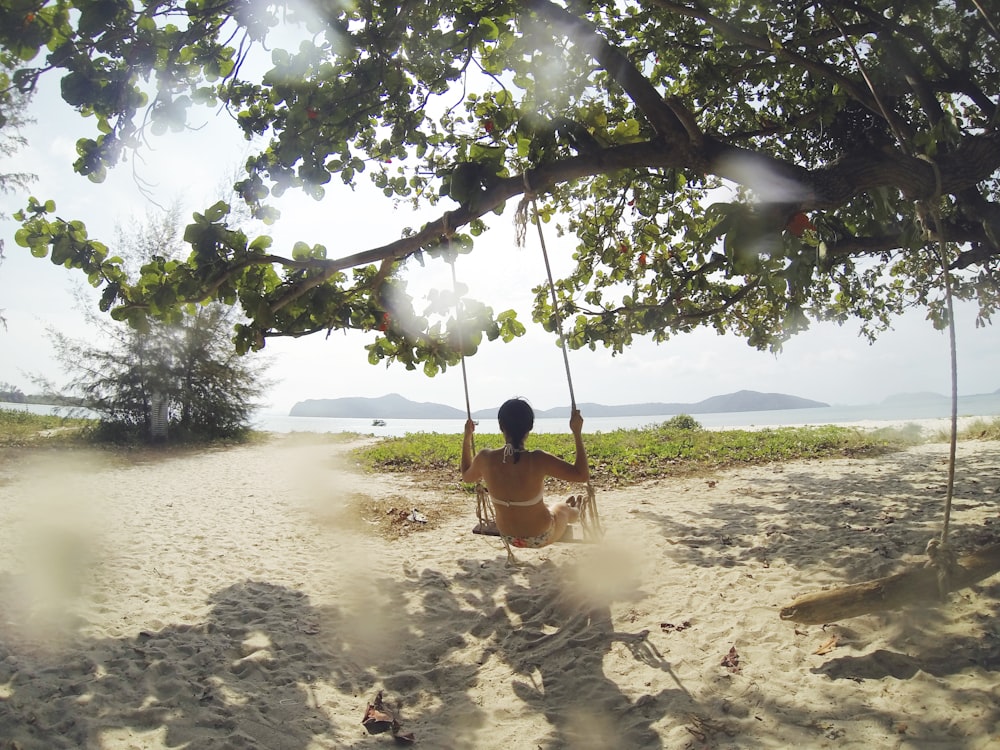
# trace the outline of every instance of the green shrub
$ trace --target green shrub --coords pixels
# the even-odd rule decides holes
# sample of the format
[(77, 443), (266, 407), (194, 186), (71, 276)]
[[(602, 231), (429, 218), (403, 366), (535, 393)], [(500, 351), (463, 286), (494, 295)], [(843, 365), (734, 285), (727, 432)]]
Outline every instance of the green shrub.
[(678, 414), (662, 424), (662, 427), (666, 429), (687, 430), (698, 430), (702, 429), (702, 425), (690, 415), (684, 414)]

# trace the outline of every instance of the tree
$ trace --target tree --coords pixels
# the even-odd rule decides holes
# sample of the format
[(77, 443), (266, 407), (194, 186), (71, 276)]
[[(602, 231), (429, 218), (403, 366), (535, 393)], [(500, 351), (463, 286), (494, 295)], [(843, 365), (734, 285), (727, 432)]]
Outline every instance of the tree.
[(11, 403), (24, 403), (26, 400), (26, 396), (20, 388), (7, 382), (0, 382), (0, 401)]
[[(7, 54), (0, 52), (0, 158), (7, 158), (26, 146), (27, 142), (20, 130), (29, 122), (26, 111), (30, 102), (30, 93), (21, 91), (11, 86), (13, 72), (10, 66), (14, 63)], [(27, 173), (0, 171), (0, 193), (8, 194), (18, 190), (25, 190), (34, 180), (34, 176)], [(4, 246), (0, 242), (0, 257)], [(1, 211), (0, 218), (7, 218)]]
[[(246, 431), (263, 385), (263, 367), (259, 362), (236, 355), (230, 339), (234, 314), (232, 307), (216, 302), (187, 311), (169, 323), (154, 318), (141, 330), (89, 313), (94, 330), (105, 334), (97, 339), (74, 340), (56, 331), (51, 332), (58, 358), (71, 375), (68, 392), (81, 398), (80, 404), (101, 413), (100, 435), (111, 439), (129, 441), (153, 436), (153, 414), (157, 403), (165, 405), (169, 433), (178, 439), (208, 439), (237, 437)], [(139, 261), (156, 262), (170, 259), (176, 246), (176, 211), (158, 220), (152, 217), (134, 231), (118, 230), (125, 260), (119, 259), (123, 269), (140, 268)]]
[[(640, 334), (660, 340), (702, 325), (743, 336), (754, 347), (775, 349), (814, 319), (857, 320), (871, 338), (908, 306), (923, 305), (937, 326), (947, 323), (945, 267), (956, 298), (977, 301), (980, 325), (989, 321), (998, 301), (1000, 122), (1000, 33), (995, 1), (861, 0), (830, 2), (729, 0), (380, 2), (263, 5), (235, 0), (218, 4), (42, 2), (27, 12), (20, 0), (0, 2), (0, 46), (29, 62), (14, 78), (24, 91), (50, 69), (60, 72), (64, 100), (96, 121), (98, 133), (78, 141), (77, 171), (95, 181), (148, 135), (184, 126), (190, 106), (224, 103), (243, 135), (267, 140), (236, 187), (258, 218), (278, 219), (268, 200), (292, 188), (320, 199), (368, 178), (390, 200), (439, 206), (440, 217), (379, 246), (332, 259), (324, 246), (302, 243), (275, 253), (267, 236), (252, 239), (227, 224), (228, 206), (220, 203), (197, 215), (184, 235), (192, 251), (186, 262), (151, 264), (138, 284), (127, 284), (101, 244), (88, 238), (82, 224), (56, 219), (51, 206), (35, 200), (22, 213), (18, 243), (82, 271), (105, 289), (102, 307), (140, 327), (148, 315), (172, 318), (185, 302), (213, 299), (241, 306), (247, 320), (236, 327), (239, 350), (261, 348), (267, 338), (351, 327), (374, 332), (368, 358), (423, 365), (430, 375), (474, 350), (483, 336), (511, 338), (523, 330), (515, 315), (466, 302), (463, 322), (431, 323), (455, 302), (443, 293), (418, 313), (405, 290), (406, 261), (467, 251), (510, 200), (538, 197), (540, 219), (576, 236), (575, 270), (556, 284), (570, 347), (605, 345), (618, 352)], [(277, 26), (286, 40), (292, 24), (301, 24), (302, 36), (270, 50), (271, 70), (251, 79), (248, 60)], [(554, 310), (539, 286), (532, 316), (551, 330)]]
[(80, 404), (100, 414), (99, 437), (124, 442), (154, 438), (153, 415), (157, 402), (164, 404), (167, 416), (167, 432), (177, 440), (230, 438), (242, 435), (249, 427), (256, 399), (261, 393), (259, 370), (252, 361), (237, 356), (229, 339), (232, 308), (216, 303), (198, 309), (180, 324), (163, 324), (155, 320), (148, 331), (142, 332), (119, 323), (104, 326), (110, 337), (103, 343), (70, 339), (57, 332), (51, 333), (59, 360), (72, 375), (67, 392), (80, 397)]
[[(27, 144), (20, 130), (27, 122), (25, 113), (30, 97), (26, 94), (20, 92), (10, 86), (11, 76), (10, 61), (6, 55), (0, 53), (0, 158), (10, 157)], [(33, 176), (22, 172), (10, 172), (0, 171), (0, 193), (10, 193), (18, 189), (25, 189), (33, 180)], [(0, 238), (0, 264), (4, 256), (4, 242)], [(6, 328), (6, 321), (0, 308), (0, 327)], [(0, 219), (8, 218), (1, 210)]]

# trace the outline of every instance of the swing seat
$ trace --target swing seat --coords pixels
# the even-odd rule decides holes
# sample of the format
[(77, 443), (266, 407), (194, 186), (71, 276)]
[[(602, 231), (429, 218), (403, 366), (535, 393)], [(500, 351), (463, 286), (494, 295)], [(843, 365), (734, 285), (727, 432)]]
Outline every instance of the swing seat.
[[(491, 522), (484, 523), (480, 522), (473, 527), (472, 532), (474, 534), (497, 537), (501, 536), (495, 524)], [(578, 538), (574, 532), (573, 526), (567, 526), (563, 536), (553, 544), (566, 543), (593, 543), (593, 540)]]

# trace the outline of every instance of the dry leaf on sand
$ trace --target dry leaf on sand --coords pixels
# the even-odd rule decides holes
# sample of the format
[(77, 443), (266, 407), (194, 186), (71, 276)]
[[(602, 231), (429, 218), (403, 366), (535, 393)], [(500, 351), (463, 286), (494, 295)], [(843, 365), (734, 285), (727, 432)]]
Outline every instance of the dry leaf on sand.
[(823, 655), (832, 652), (837, 645), (838, 641), (838, 636), (832, 636), (812, 653), (816, 655)]

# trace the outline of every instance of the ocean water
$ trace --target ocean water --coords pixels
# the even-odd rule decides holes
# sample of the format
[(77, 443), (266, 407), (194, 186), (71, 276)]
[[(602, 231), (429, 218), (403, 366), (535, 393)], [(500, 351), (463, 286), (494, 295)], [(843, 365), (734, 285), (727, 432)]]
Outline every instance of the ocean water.
[[(784, 410), (699, 414), (691, 415), (706, 429), (756, 428), (798, 425), (855, 424), (875, 426), (880, 423), (948, 419), (951, 413), (950, 399), (936, 400), (891, 401), (887, 403), (860, 405), (836, 405), (828, 407)], [(255, 417), (253, 425), (256, 429), (281, 433), (301, 432), (332, 433), (349, 432), (379, 436), (401, 436), (409, 433), (432, 432), (447, 434), (460, 434), (464, 427), (464, 419), (385, 419), (386, 425), (373, 425), (372, 419), (307, 417), (292, 417), (284, 413), (262, 410)], [(653, 426), (669, 420), (671, 415), (588, 418), (584, 413), (585, 424), (584, 431), (592, 433)], [(960, 417), (1000, 417), (1000, 393), (959, 397), (958, 412)], [(536, 420), (534, 431), (538, 433), (560, 433), (568, 430), (568, 418), (541, 418)], [(25, 410), (40, 414), (67, 413), (66, 408), (29, 404), (12, 404), (0, 402), (0, 408)], [(499, 433), (495, 419), (481, 420), (476, 430), (482, 433)]]
[[(704, 428), (714, 429), (787, 426), (792, 425), (869, 424), (946, 419), (951, 415), (950, 399), (941, 399), (861, 405), (844, 405), (804, 409), (698, 414), (692, 415)], [(319, 417), (291, 417), (284, 414), (261, 411), (254, 424), (258, 429), (275, 432), (354, 432), (379, 436), (401, 436), (408, 433), (433, 432), (458, 435), (464, 429), (464, 419), (385, 419), (386, 425), (373, 425), (371, 419), (325, 418)], [(619, 429), (641, 428), (669, 421), (671, 415), (588, 418), (584, 412), (585, 432), (607, 432)], [(959, 397), (958, 416), (1000, 417), (1000, 394)], [(568, 430), (568, 418), (536, 418), (534, 433), (560, 433)], [(477, 431), (485, 433), (499, 433), (495, 419), (480, 420)]]

